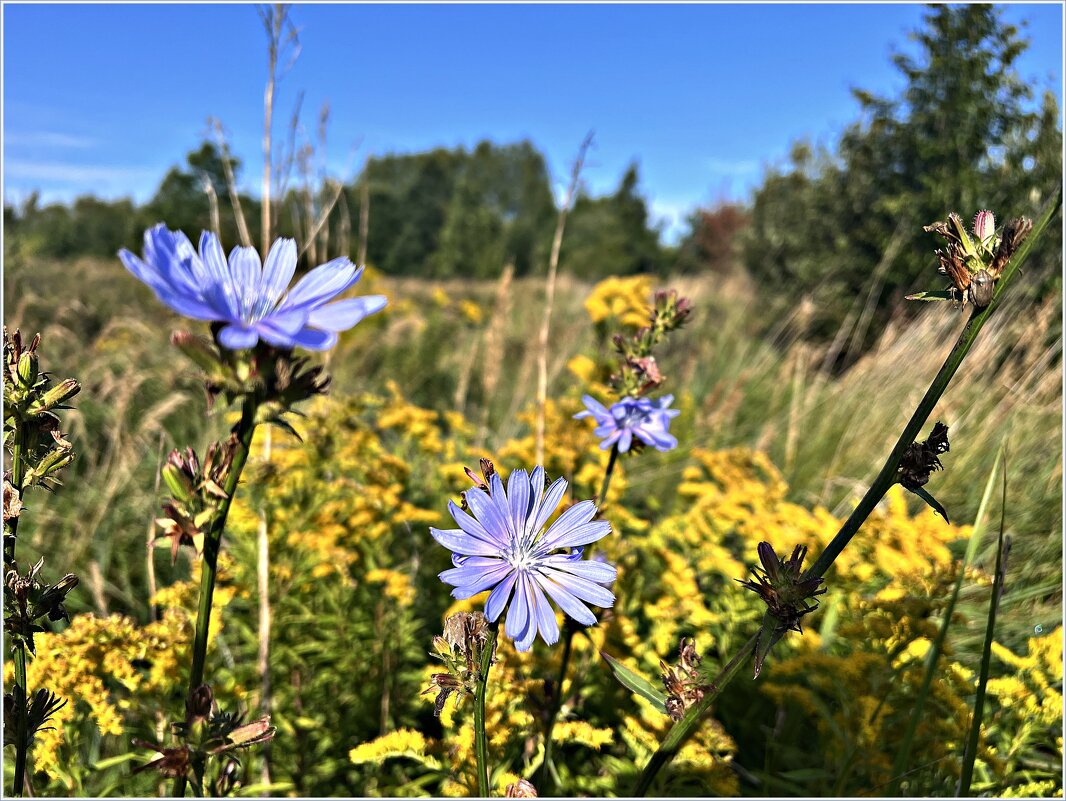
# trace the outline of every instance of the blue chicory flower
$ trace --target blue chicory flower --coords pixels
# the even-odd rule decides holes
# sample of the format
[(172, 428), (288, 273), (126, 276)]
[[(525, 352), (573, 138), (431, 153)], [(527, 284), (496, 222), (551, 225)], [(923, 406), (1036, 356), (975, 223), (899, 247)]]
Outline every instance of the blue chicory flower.
[(206, 231), (201, 234), (198, 253), (183, 232), (172, 232), (161, 223), (144, 232), (144, 259), (123, 248), (118, 255), (128, 270), (153, 290), (160, 301), (178, 313), (194, 319), (225, 323), (218, 333), (219, 342), (230, 351), (254, 347), (260, 339), (277, 348), (301, 347), (310, 350), (327, 350), (336, 344), (338, 334), (386, 306), (386, 297), (378, 295), (331, 301), (356, 283), (363, 272), (343, 256), (312, 269), (289, 290), (288, 286), (296, 270), (298, 256), (295, 241), (281, 237), (274, 242), (263, 265), (258, 254), (252, 247), (234, 247), (227, 261), (217, 236)]
[(678, 440), (668, 432), (670, 420), (680, 414), (679, 410), (668, 408), (673, 399), (671, 394), (657, 399), (625, 397), (608, 408), (587, 394), (582, 399), (587, 409), (575, 415), (575, 420), (592, 416), (598, 425), (594, 432), (596, 436), (605, 438), (600, 443), (600, 449), (605, 450), (617, 444), (618, 451), (623, 453), (629, 451), (634, 436), (660, 451), (669, 451), (677, 446)]
[(558, 641), (560, 631), (551, 599), (569, 616), (586, 627), (595, 624), (597, 618), (584, 603), (610, 608), (615, 596), (605, 587), (617, 577), (616, 567), (602, 561), (582, 560), (583, 547), (609, 534), (610, 523), (593, 519), (597, 510), (593, 501), (582, 501), (568, 508), (544, 531), (549, 518), (561, 502), (569, 483), (560, 477), (545, 489), (545, 471), (539, 466), (532, 471), (514, 470), (508, 479), (506, 492), (498, 473), (489, 476), (489, 492), (475, 488), (465, 494), (471, 515), (451, 501), (448, 508), (459, 528), (449, 530), (429, 529), (436, 541), (453, 552), (453, 568), (438, 574), (442, 581), (455, 587), (451, 595), (462, 600), (491, 589), (484, 610), (489, 622), (495, 622), (507, 608), (505, 630), (519, 651), (529, 651), (538, 633), (549, 646)]

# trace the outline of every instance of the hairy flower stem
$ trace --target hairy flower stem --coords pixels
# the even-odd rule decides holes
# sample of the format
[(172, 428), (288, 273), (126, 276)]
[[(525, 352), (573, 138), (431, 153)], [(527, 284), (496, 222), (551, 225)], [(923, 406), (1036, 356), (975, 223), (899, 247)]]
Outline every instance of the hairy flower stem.
[[(1061, 206), (1061, 188), (1006, 268), (996, 286), (992, 301), (982, 310), (975, 310), (963, 329), (950, 353), (914, 412), (876, 479), (834, 538), (811, 567), (806, 576), (823, 576), (897, 479), (899, 463), (906, 449), (915, 439), (961, 364), (969, 352), (981, 328), (998, 307), (1004, 292), (1016, 276), (1034, 244)], [(727, 665), (700, 702), (689, 710), (673, 727), (643, 770), (633, 796), (643, 796), (660, 770), (672, 760), (680, 748), (698, 728), (702, 717), (727, 683), (737, 675), (747, 656), (755, 650), (758, 639), (756, 634)]]
[(474, 727), (478, 796), (486, 798), (490, 795), (488, 756), (485, 713), (488, 679), (495, 651), (499, 624), (490, 624), (488, 628), (489, 634), (482, 650), (474, 709)]
[[(249, 453), (256, 425), (257, 398), (249, 394), (244, 401), (241, 418), (237, 427), (238, 444), (223, 487), (226, 497), (219, 505), (204, 537), (199, 602), (192, 651), (192, 662), (189, 679), (189, 693), (203, 683), (203, 679), (213, 596), (217, 574), (217, 563), (222, 537), (232, 500)], [(185, 776), (175, 779), (173, 795), (177, 797), (184, 797), (186, 782)]]
[[(23, 638), (18, 637), (13, 646), (15, 686), (21, 691), (23, 708), (18, 715), (15, 734), (16, 738), (16, 755), (14, 769), (12, 796), (23, 797), (27, 772), (30, 765), (28, 720), (29, 698), (26, 668), (27, 664), (27, 646)], [(24, 424), (20, 421), (17, 426), (12, 447), (11, 482), (21, 500), (25, 469), (24, 452), (26, 448)], [(17, 570), (15, 547), (19, 515), (8, 520), (4, 540), (4, 559), (6, 570)]]
[[(567, 616), (566, 621), (564, 647), (554, 696), (551, 702), (551, 709), (545, 729), (544, 753), (537, 785), (546, 793), (551, 776), (550, 769), (553, 746), (552, 734), (562, 705), (562, 690), (572, 653), (573, 638), (581, 626)], [(597, 502), (597, 507), (601, 509), (606, 497), (619, 453), (616, 443), (611, 450)]]

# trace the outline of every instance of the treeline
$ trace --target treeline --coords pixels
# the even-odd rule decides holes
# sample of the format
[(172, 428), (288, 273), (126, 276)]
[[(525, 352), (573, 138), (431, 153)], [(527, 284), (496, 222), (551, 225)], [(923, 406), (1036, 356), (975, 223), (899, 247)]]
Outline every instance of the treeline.
[[(544, 157), (529, 141), (500, 145), (484, 141), (471, 150), (461, 148), (370, 158), (361, 174), (347, 186), (328, 181), (288, 188), (274, 209), (277, 235), (294, 237), (303, 244), (323, 221), (305, 258), (314, 261), (315, 252), (356, 256), (360, 250), (360, 218), (366, 206), (366, 261), (388, 274), (480, 278), (497, 276), (509, 260), (519, 275), (544, 268), (558, 214)], [(213, 143), (207, 142), (166, 174), (152, 198), (140, 208), (128, 200), (110, 201), (81, 197), (72, 204), (39, 206), (34, 196), (17, 209), (5, 205), (5, 231), (23, 248), (40, 255), (62, 258), (79, 255), (112, 256), (119, 247), (136, 247), (144, 228), (160, 221), (195, 236), (200, 230), (217, 228), (228, 247), (241, 241), (236, 209), (240, 208), (252, 244), (260, 243), (260, 199), (240, 192), (233, 203), (229, 187), (239, 182), (242, 163), (230, 156), (228, 166), (234, 182), (227, 181), (225, 157)], [(600, 197), (579, 193), (570, 216), (562, 256), (569, 271), (590, 278), (615, 273), (666, 272), (674, 261), (674, 250), (663, 245), (639, 189), (638, 167), (634, 164), (625, 171), (615, 192)]]
[[(854, 89), (861, 113), (831, 148), (796, 143), (786, 164), (770, 167), (748, 204), (693, 211), (688, 232), (676, 248), (664, 246), (640, 190), (637, 166), (628, 167), (614, 192), (601, 197), (580, 193), (569, 218), (560, 267), (582, 277), (643, 272), (746, 270), (772, 304), (802, 306), (803, 334), (822, 341), (845, 339), (848, 351), (860, 351), (905, 293), (943, 283), (933, 270), (936, 239), (921, 228), (954, 209), (968, 216), (985, 207), (1001, 216), (1036, 213), (1062, 182), (1061, 111), (1050, 91), (1037, 100), (1015, 66), (1027, 43), (993, 5), (932, 6), (914, 40), (914, 53), (892, 57), (906, 84), (895, 98)], [(305, 241), (325, 211), (331, 212), (304, 259), (340, 252), (359, 255), (361, 213), (367, 212), (366, 261), (388, 274), (436, 277), (493, 277), (511, 260), (519, 275), (544, 271), (557, 213), (545, 160), (530, 141), (504, 145), (482, 142), (472, 150), (454, 149), (372, 158), (350, 185), (305, 180), (281, 190), (275, 213), (279, 233)], [(160, 220), (192, 233), (217, 226), (227, 246), (240, 242), (223, 156), (207, 142), (165, 176), (152, 199), (143, 206), (82, 197), (69, 206), (38, 206), (33, 197), (19, 209), (4, 206), (6, 242), (46, 256), (113, 255), (119, 246), (137, 246), (143, 228)], [(1061, 289), (1061, 234), (1057, 220), (1027, 269), (1026, 290), (1040, 296)], [(259, 244), (259, 200), (239, 195), (252, 242)], [(239, 177), (241, 165), (234, 159), (228, 166)], [(767, 321), (781, 317), (770, 309)]]

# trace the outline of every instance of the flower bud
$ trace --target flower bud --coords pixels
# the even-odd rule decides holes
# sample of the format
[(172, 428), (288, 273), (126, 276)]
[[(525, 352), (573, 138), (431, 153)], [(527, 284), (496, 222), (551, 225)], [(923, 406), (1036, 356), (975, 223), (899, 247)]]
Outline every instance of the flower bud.
[(189, 359), (206, 372), (211, 373), (218, 369), (220, 362), (219, 355), (209, 340), (186, 331), (175, 331), (171, 337), (171, 343), (185, 354)]
[(976, 214), (973, 224), (973, 232), (975, 237), (990, 251), (995, 234), (995, 220), (994, 215), (991, 211), (983, 210)]
[(45, 392), (40, 402), (33, 410), (36, 413), (47, 411), (58, 406), (76, 395), (80, 391), (81, 387), (75, 379), (68, 378)]
[(213, 693), (209, 685), (201, 684), (190, 692), (186, 700), (186, 717), (189, 724), (205, 721), (210, 717), (214, 702)]
[(184, 504), (189, 504), (195, 496), (195, 488), (192, 480), (188, 474), (173, 463), (169, 461), (162, 469), (162, 476), (174, 499)]
[(20, 382), (25, 389), (31, 389), (35, 384), (39, 374), (39, 366), (37, 354), (31, 351), (25, 351), (19, 358), (17, 365), (17, 373)]

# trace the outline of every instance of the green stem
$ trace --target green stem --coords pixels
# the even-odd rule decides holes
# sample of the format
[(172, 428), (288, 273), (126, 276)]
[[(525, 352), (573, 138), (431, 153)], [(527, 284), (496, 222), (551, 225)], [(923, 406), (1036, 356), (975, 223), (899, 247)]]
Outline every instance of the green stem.
[[(580, 627), (567, 617), (563, 654), (550, 712), (545, 730), (544, 753), (537, 784), (541, 792), (545, 794), (550, 776), (550, 769), (553, 746), (552, 734), (560, 712), (562, 703), (562, 689), (572, 654), (573, 638)], [(597, 502), (597, 507), (601, 509), (606, 498), (619, 453), (616, 443), (611, 450)]]
[(758, 634), (749, 639), (724, 667), (705, 692), (703, 697), (678, 723), (673, 726), (642, 772), (634, 792), (634, 796), (641, 797), (646, 794), (658, 772), (675, 757), (680, 749), (697, 728), (703, 716), (717, 699), (725, 687), (740, 671), (754, 651), (758, 640)]
[(20, 641), (16, 646), (14, 651), (15, 675), (15, 684), (21, 691), (23, 709), (18, 713), (16, 731), (16, 755), (14, 771), (13, 792), (13, 797), (22, 797), (29, 763), (29, 738), (27, 729), (28, 723), (29, 699), (27, 691), (27, 660), (25, 644)]
[[(230, 507), (242, 472), (248, 457), (256, 425), (255, 419), (258, 404), (255, 396), (250, 395), (245, 398), (242, 410), (242, 415), (236, 429), (238, 442), (223, 488), (226, 496), (219, 505), (204, 536), (199, 601), (192, 650), (192, 662), (189, 678), (189, 694), (201, 685), (203, 681), (213, 596), (217, 575), (217, 560)], [(186, 782), (185, 776), (175, 779), (174, 796), (184, 797)]]
[[(941, 368), (910, 419), (876, 479), (834, 538), (808, 571), (807, 576), (824, 576), (831, 566), (896, 480), (899, 463), (907, 447), (913, 442), (972, 346), (981, 328), (1000, 304), (1004, 292), (1017, 275), (1034, 244), (1061, 206), (1061, 188), (997, 281), (992, 302), (982, 310), (975, 310)], [(756, 634), (728, 664), (714, 684), (714, 692), (706, 694), (701, 702), (693, 707), (672, 728), (642, 772), (634, 796), (642, 796), (660, 770), (673, 759), (680, 747), (698, 728), (700, 719), (726, 684), (735, 677), (745, 656), (754, 650), (758, 638)]]
[[(23, 797), (27, 773), (31, 767), (29, 749), (30, 734), (28, 728), (29, 697), (27, 675), (27, 644), (21, 636), (15, 638), (13, 646), (15, 686), (21, 691), (23, 708), (17, 718), (15, 737), (16, 754), (13, 781), (12, 796)], [(22, 485), (25, 477), (25, 465), (24, 452), (26, 447), (24, 422), (19, 418), (12, 447), (12, 459), (11, 482), (21, 500), (23, 493)], [(18, 523), (21, 518), (17, 516), (8, 521), (4, 539), (4, 561), (8, 569), (17, 570), (15, 549)]]
[[(943, 650), (968, 567), (975, 555), (983, 533), (985, 513), (994, 488), (994, 482), (1003, 457), (1002, 445), (995, 461), (979, 506), (973, 530), (963, 558), (960, 562), (953, 591), (943, 612), (941, 624), (936, 638), (929, 650), (922, 682), (914, 703), (907, 727), (893, 766), (893, 779), (885, 793), (889, 797), (897, 797), (911, 754), (913, 741), (919, 724), (925, 714), (925, 708), (932, 686), (939, 657)], [(888, 698), (887, 693), (882, 699), (882, 703)]]
[(498, 631), (498, 624), (489, 624), (489, 636), (482, 652), (475, 702), (474, 722), (477, 784), (479, 797), (487, 798), (490, 792), (487, 737), (486, 733), (485, 710), (489, 674), (496, 646)]
[(1005, 516), (1007, 501), (1007, 478), (1006, 457), (1003, 459), (1001, 517), (996, 555), (995, 571), (978, 682), (971, 725), (964, 754), (957, 795), (961, 797), (969, 797), (979, 742), (985, 695), (990, 672), (991, 652), (998, 608), (1003, 588), (1004, 577), (1003, 572)]
[(601, 509), (606, 498), (610, 483), (619, 453), (616, 443), (612, 448), (600, 492), (598, 496), (597, 507)]
[(572, 653), (573, 641), (577, 628), (568, 617), (566, 628), (562, 657), (553, 695), (549, 717), (545, 728), (544, 751), (538, 779), (536, 785), (544, 795), (551, 795), (547, 792), (548, 784), (551, 778), (551, 766), (553, 747), (553, 731), (561, 710), (563, 687)]

